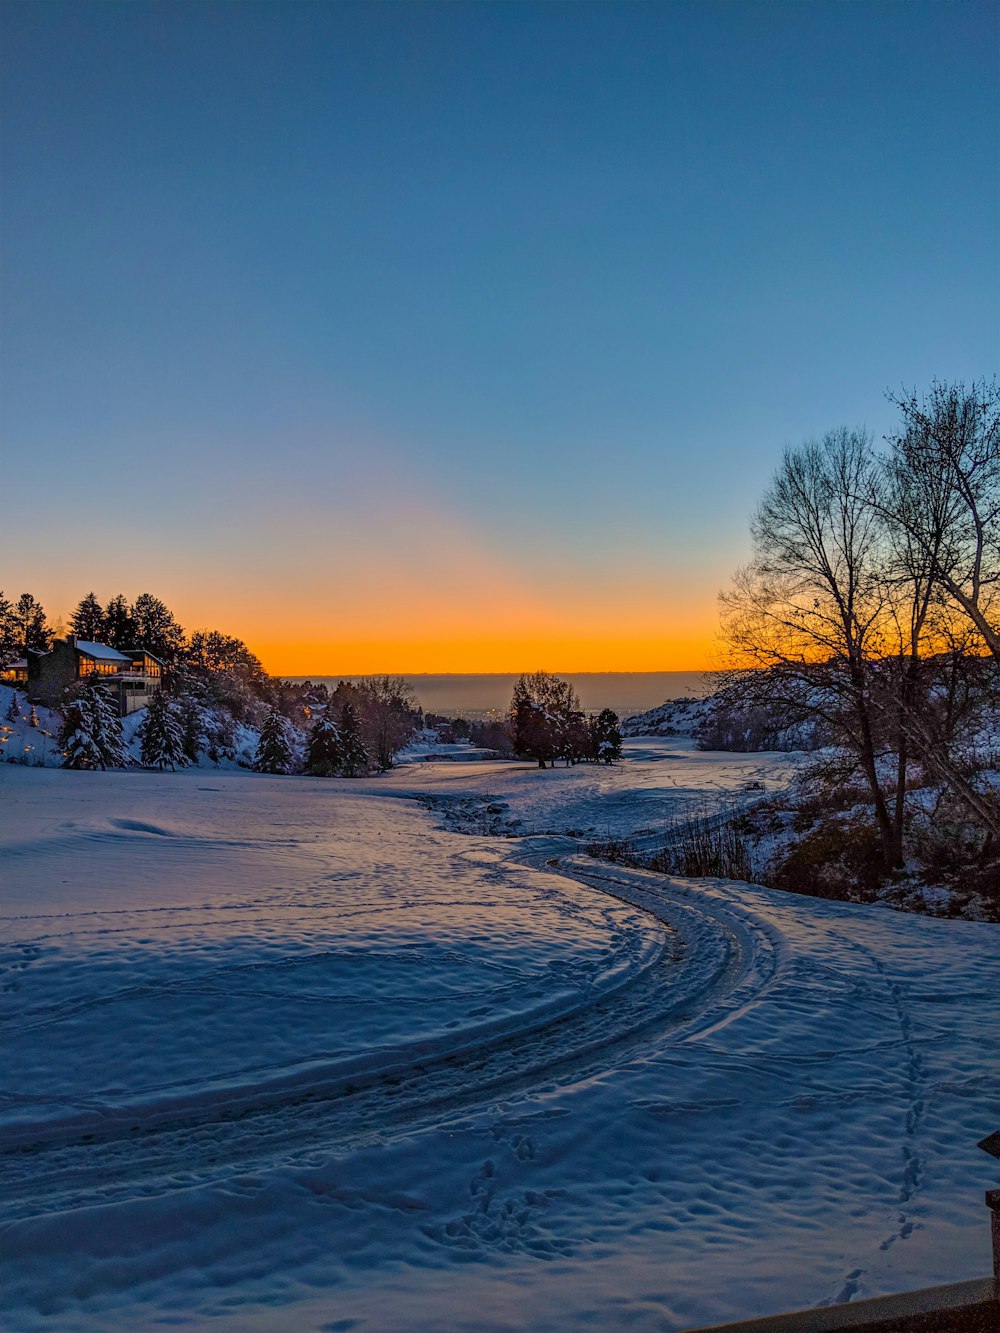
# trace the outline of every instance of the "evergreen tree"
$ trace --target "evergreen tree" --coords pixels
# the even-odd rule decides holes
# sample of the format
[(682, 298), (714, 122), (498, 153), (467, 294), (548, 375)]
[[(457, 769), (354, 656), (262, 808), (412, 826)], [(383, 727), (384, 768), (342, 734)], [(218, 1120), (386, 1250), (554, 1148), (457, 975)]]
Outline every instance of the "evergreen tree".
[(204, 709), (192, 693), (186, 693), (176, 698), (176, 702), (181, 735), (182, 751), (188, 763), (196, 764), (202, 750), (207, 744)]
[(105, 632), (105, 615), (95, 595), (91, 590), (78, 604), (70, 620), (70, 628), (77, 637), (85, 641), (102, 641), (102, 636)]
[(12, 696), (7, 711), (6, 717), (9, 722), (17, 722), (20, 716), (20, 707), (16, 690), (12, 692)]
[(14, 609), (17, 638), (17, 649), (20, 654), (28, 651), (47, 652), (50, 646), (50, 636), (43, 607), (30, 593), (22, 593)]
[(96, 724), (90, 696), (86, 691), (81, 691), (77, 696), (69, 700), (64, 709), (59, 742), (64, 754), (63, 767), (73, 769), (96, 769), (105, 767), (101, 750), (95, 737)]
[(321, 716), (312, 727), (309, 737), (306, 770), (308, 774), (315, 776), (334, 776), (342, 770), (344, 756), (341, 733), (333, 722)]
[(60, 743), (65, 753), (64, 768), (101, 768), (125, 766), (127, 759), (123, 739), (121, 721), (99, 678), (93, 677), (85, 683), (70, 698), (65, 708), (63, 725), (60, 735)]
[(272, 707), (261, 731), (259, 743), (253, 767), (259, 772), (277, 774), (288, 774), (292, 761), (291, 749), (285, 719)]
[(18, 639), (17, 626), (13, 607), (9, 600), (4, 597), (0, 590), (0, 669), (6, 666), (18, 656)]
[(136, 623), (132, 608), (123, 594), (119, 593), (110, 600), (104, 613), (102, 621), (96, 632), (98, 640), (120, 651), (129, 650), (139, 646)]
[(605, 708), (590, 722), (590, 745), (592, 757), (599, 762), (611, 764), (622, 758), (622, 736), (619, 725), (619, 719), (612, 709)]
[(29, 715), (29, 725), (33, 728), (38, 728), (40, 724), (37, 712), (36, 707), (32, 704)]
[(184, 648), (184, 631), (171, 612), (161, 600), (147, 593), (143, 593), (137, 598), (133, 608), (137, 641), (132, 646), (142, 646), (169, 665), (173, 664)]
[(370, 765), (370, 756), (363, 740), (360, 720), (356, 708), (351, 702), (346, 702), (342, 710), (340, 731), (342, 754), (340, 772), (342, 776), (353, 778), (362, 776), (368, 772)]
[(161, 689), (154, 693), (147, 708), (147, 712), (137, 734), (141, 742), (141, 763), (146, 767), (163, 769), (187, 766), (188, 758), (184, 751), (184, 737), (178, 707), (170, 697)]

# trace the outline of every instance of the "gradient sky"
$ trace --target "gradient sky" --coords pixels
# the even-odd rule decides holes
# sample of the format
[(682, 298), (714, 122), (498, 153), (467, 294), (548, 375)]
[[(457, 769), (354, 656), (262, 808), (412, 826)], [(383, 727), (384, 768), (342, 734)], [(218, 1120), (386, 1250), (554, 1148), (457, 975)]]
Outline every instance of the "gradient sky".
[(211, 625), (242, 636), (275, 672), (692, 669), (709, 662), (720, 588), (748, 553), (747, 518), (786, 444), (843, 423), (892, 430), (885, 389), (995, 373), (998, 363), (998, 12), (992, 3), (738, 4), (90, 4), (8, 3), (3, 6), (2, 195), (3, 508), (0, 517), (0, 584), (10, 596), (28, 588), (64, 617), (86, 591), (159, 594), (189, 629)]

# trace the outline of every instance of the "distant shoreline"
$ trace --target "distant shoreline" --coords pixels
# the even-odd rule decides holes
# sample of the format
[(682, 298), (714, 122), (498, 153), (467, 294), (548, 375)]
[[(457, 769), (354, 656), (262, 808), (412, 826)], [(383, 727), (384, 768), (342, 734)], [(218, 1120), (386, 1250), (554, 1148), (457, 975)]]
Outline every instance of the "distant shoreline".
[[(556, 672), (556, 675), (571, 682), (579, 693), (583, 708), (589, 710), (611, 707), (623, 717), (645, 711), (673, 698), (702, 697), (710, 691), (704, 671), (642, 672)], [(517, 673), (424, 673), (392, 672), (410, 681), (424, 711), (472, 716), (507, 709)], [(313, 675), (303, 674), (280, 677), (295, 683), (310, 681), (333, 687), (340, 679), (357, 680), (359, 675)]]

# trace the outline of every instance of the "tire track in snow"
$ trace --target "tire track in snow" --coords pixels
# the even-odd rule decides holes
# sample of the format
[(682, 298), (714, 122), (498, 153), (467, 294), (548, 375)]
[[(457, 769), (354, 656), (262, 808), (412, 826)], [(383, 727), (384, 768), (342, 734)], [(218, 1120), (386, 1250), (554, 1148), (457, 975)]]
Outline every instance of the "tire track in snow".
[(463, 1049), (433, 1049), (406, 1067), (365, 1071), (306, 1088), (277, 1089), (273, 1096), (193, 1108), (178, 1120), (164, 1122), (143, 1114), (116, 1119), (60, 1143), (41, 1126), (30, 1142), (3, 1153), (6, 1182), (4, 1215), (7, 1220), (192, 1187), (324, 1152), (347, 1151), (469, 1114), (495, 1101), (569, 1085), (627, 1061), (641, 1051), (710, 1031), (737, 1016), (765, 987), (778, 966), (775, 941), (752, 915), (713, 900), (695, 887), (646, 872), (607, 868), (578, 856), (559, 860), (550, 839), (518, 849), (516, 860), (567, 880), (612, 895), (652, 914), (669, 929), (668, 947), (651, 963), (617, 989), (530, 1028)]

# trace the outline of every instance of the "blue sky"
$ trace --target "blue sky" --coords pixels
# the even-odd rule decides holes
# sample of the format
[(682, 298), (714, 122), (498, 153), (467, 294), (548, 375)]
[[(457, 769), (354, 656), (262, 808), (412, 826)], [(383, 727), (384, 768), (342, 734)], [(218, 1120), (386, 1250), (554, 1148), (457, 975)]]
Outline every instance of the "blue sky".
[[(358, 656), (398, 641), (397, 667), (427, 663), (411, 600), (422, 597), (429, 637), (458, 645), (471, 633), (463, 608), (498, 591), (494, 629), (482, 615), (470, 650), (484, 671), (537, 665), (551, 636), (550, 666), (594, 668), (621, 612), (621, 643), (643, 640), (642, 666), (684, 667), (714, 616), (714, 593), (747, 550), (746, 518), (785, 445), (843, 422), (892, 429), (885, 388), (995, 373), (998, 360), (998, 42), (996, 9), (986, 4), (63, 4), (35, 0), (3, 10), (3, 441), (9, 470), (39, 460), (44, 480), (3, 515), (4, 585), (65, 614), (84, 591), (159, 591), (189, 625), (217, 622), (274, 656), (279, 639), (331, 670), (367, 669)], [(73, 519), (118, 532), (131, 557), (81, 553)], [(535, 634), (536, 660), (508, 661), (502, 646)], [(573, 627), (598, 619), (592, 653)]]

